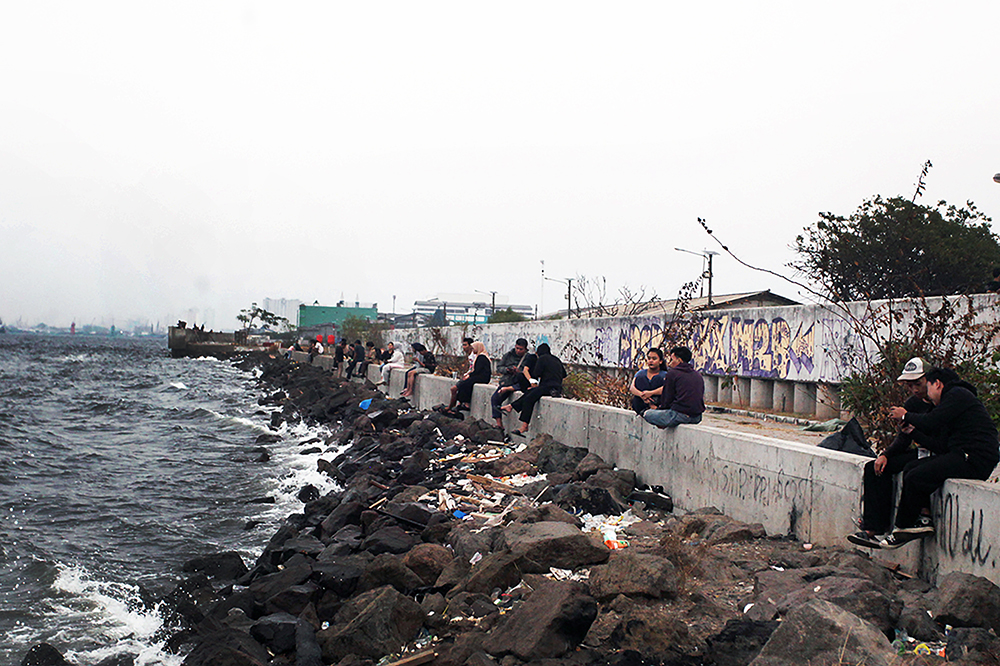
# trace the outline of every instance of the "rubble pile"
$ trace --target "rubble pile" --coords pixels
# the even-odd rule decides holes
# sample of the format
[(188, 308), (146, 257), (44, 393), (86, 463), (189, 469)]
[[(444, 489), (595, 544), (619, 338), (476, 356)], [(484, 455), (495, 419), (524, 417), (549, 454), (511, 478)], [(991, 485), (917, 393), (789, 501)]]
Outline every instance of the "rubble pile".
[(615, 468), (593, 453), (538, 435), (530, 443), (510, 444), (491, 424), (412, 410), (404, 400), (389, 400), (371, 386), (341, 381), (321, 370), (263, 358), (261, 379), (275, 390), (261, 401), (278, 407), (274, 419), (342, 420), (344, 430), (323, 445), (320, 470), (341, 482), (343, 489), (320, 496), (305, 489), (303, 512), (288, 516), (249, 569), (235, 553), (215, 553), (192, 559), (185, 566), (186, 578), (160, 602), (180, 629), (170, 637), (170, 648), (187, 652), (185, 666), (370, 666), (461, 666), (697, 664), (896, 664), (904, 652), (919, 658), (996, 664), (1000, 653), (1000, 590), (984, 579), (952, 574), (938, 590), (897, 576), (854, 550), (808, 547), (787, 537), (768, 537), (761, 526), (737, 522), (710, 508), (674, 516), (670, 499), (655, 489), (637, 488), (634, 472)]

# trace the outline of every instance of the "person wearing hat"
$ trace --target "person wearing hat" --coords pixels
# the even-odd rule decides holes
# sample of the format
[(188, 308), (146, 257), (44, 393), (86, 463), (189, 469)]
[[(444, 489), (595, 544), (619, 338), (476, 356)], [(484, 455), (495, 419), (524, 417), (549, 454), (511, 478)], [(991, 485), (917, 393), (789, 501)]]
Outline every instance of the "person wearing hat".
[[(926, 449), (920, 449), (911, 434), (900, 430), (892, 443), (875, 459), (865, 464), (863, 474), (862, 515), (859, 531), (847, 537), (852, 543), (871, 547), (878, 542), (881, 536), (890, 533), (892, 526), (891, 517), (894, 498), (894, 477), (909, 463), (928, 453)], [(897, 381), (902, 382), (911, 394), (904, 406), (908, 412), (919, 414), (928, 412), (934, 407), (927, 395), (926, 373), (932, 367), (924, 358), (916, 357), (907, 361)]]

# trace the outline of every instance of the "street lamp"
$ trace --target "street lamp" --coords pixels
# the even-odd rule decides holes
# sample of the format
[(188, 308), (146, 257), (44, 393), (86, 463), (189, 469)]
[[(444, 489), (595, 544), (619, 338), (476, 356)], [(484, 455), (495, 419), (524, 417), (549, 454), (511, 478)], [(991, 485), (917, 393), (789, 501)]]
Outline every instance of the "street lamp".
[(478, 293), (491, 295), (491, 302), (490, 317), (495, 313), (495, 298), (498, 291), (488, 291), (474, 290)]
[(696, 252), (681, 248), (674, 247), (674, 250), (700, 256), (707, 261), (707, 268), (702, 272), (702, 277), (707, 279), (708, 291), (708, 297), (707, 304), (709, 307), (713, 305), (712, 292), (713, 264), (712, 265), (713, 256), (720, 253), (710, 250), (705, 250), (701, 252)]
[(566, 278), (565, 280), (547, 277), (543, 275), (543, 279), (567, 285), (567, 319), (571, 319), (571, 302), (572, 278)]

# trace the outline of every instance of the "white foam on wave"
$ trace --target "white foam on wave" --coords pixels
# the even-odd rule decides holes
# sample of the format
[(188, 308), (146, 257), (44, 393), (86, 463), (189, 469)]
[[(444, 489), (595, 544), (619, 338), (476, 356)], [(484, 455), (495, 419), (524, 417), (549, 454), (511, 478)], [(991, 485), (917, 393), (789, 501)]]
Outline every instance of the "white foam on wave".
[(220, 359), (210, 356), (203, 356), (197, 357), (191, 360), (197, 362), (222, 363)]
[(213, 416), (221, 420), (242, 425), (252, 429), (267, 433), (273, 433), (273, 431), (264, 424), (251, 418), (227, 415), (208, 408), (202, 408), (207, 412)]
[[(321, 495), (340, 488), (339, 482), (318, 470), (317, 461), (321, 458), (332, 461), (345, 447), (329, 451), (325, 441), (333, 433), (328, 426), (310, 426), (300, 422), (294, 425), (282, 424), (277, 433), (283, 437), (281, 442), (270, 445), (272, 460), (276, 465), (287, 470), (279, 478), (270, 480), (271, 490), (277, 502), (269, 508), (262, 517), (269, 520), (280, 521), (293, 512), (301, 511), (302, 504), (297, 496), (302, 487), (309, 485), (316, 487)], [(322, 452), (303, 455), (302, 451), (311, 448), (320, 448)], [(304, 445), (302, 443), (312, 439), (320, 440)]]
[(187, 390), (190, 388), (182, 382), (169, 382), (169, 388), (180, 390)]
[(86, 353), (81, 353), (77, 354), (73, 354), (57, 357), (54, 360), (59, 363), (82, 363), (87, 362), (93, 358), (92, 354)]
[[(181, 656), (166, 652), (164, 642), (155, 642), (154, 637), (163, 625), (158, 606), (150, 611), (141, 603), (138, 587), (124, 583), (96, 580), (82, 568), (60, 566), (52, 588), (63, 595), (62, 603), (52, 603), (52, 625), (63, 627), (53, 638), (58, 642), (61, 637), (68, 640), (83, 638), (102, 646), (91, 650), (67, 651), (66, 656), (72, 663), (97, 663), (106, 658), (125, 652), (135, 655), (135, 666), (179, 666), (183, 660)], [(82, 631), (87, 633), (83, 636), (78, 635)]]

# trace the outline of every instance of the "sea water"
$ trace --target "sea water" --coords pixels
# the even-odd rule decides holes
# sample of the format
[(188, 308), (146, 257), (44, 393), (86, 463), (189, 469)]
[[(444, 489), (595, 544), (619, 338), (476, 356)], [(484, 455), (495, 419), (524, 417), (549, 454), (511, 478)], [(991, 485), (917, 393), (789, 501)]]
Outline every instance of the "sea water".
[[(0, 334), (0, 664), (18, 664), (32, 644), (47, 640), (75, 664), (95, 664), (110, 657), (132, 655), (136, 664), (180, 665), (183, 657), (164, 650), (164, 641), (169, 632), (157, 610), (141, 602), (140, 587), (164, 591), (176, 580), (186, 559), (223, 550), (237, 550), (251, 566), (276, 527), (288, 514), (302, 509), (296, 493), (309, 482), (325, 493), (335, 485), (317, 470), (317, 454), (302, 455), (302, 442), (331, 434), (326, 428), (282, 427), (280, 443), (258, 444), (256, 438), (268, 430), (269, 414), (255, 403), (261, 393), (254, 376), (218, 359), (170, 359), (164, 338), (144, 339)], [(271, 458), (258, 463), (263, 445)], [(271, 497), (273, 504), (251, 501)]]

